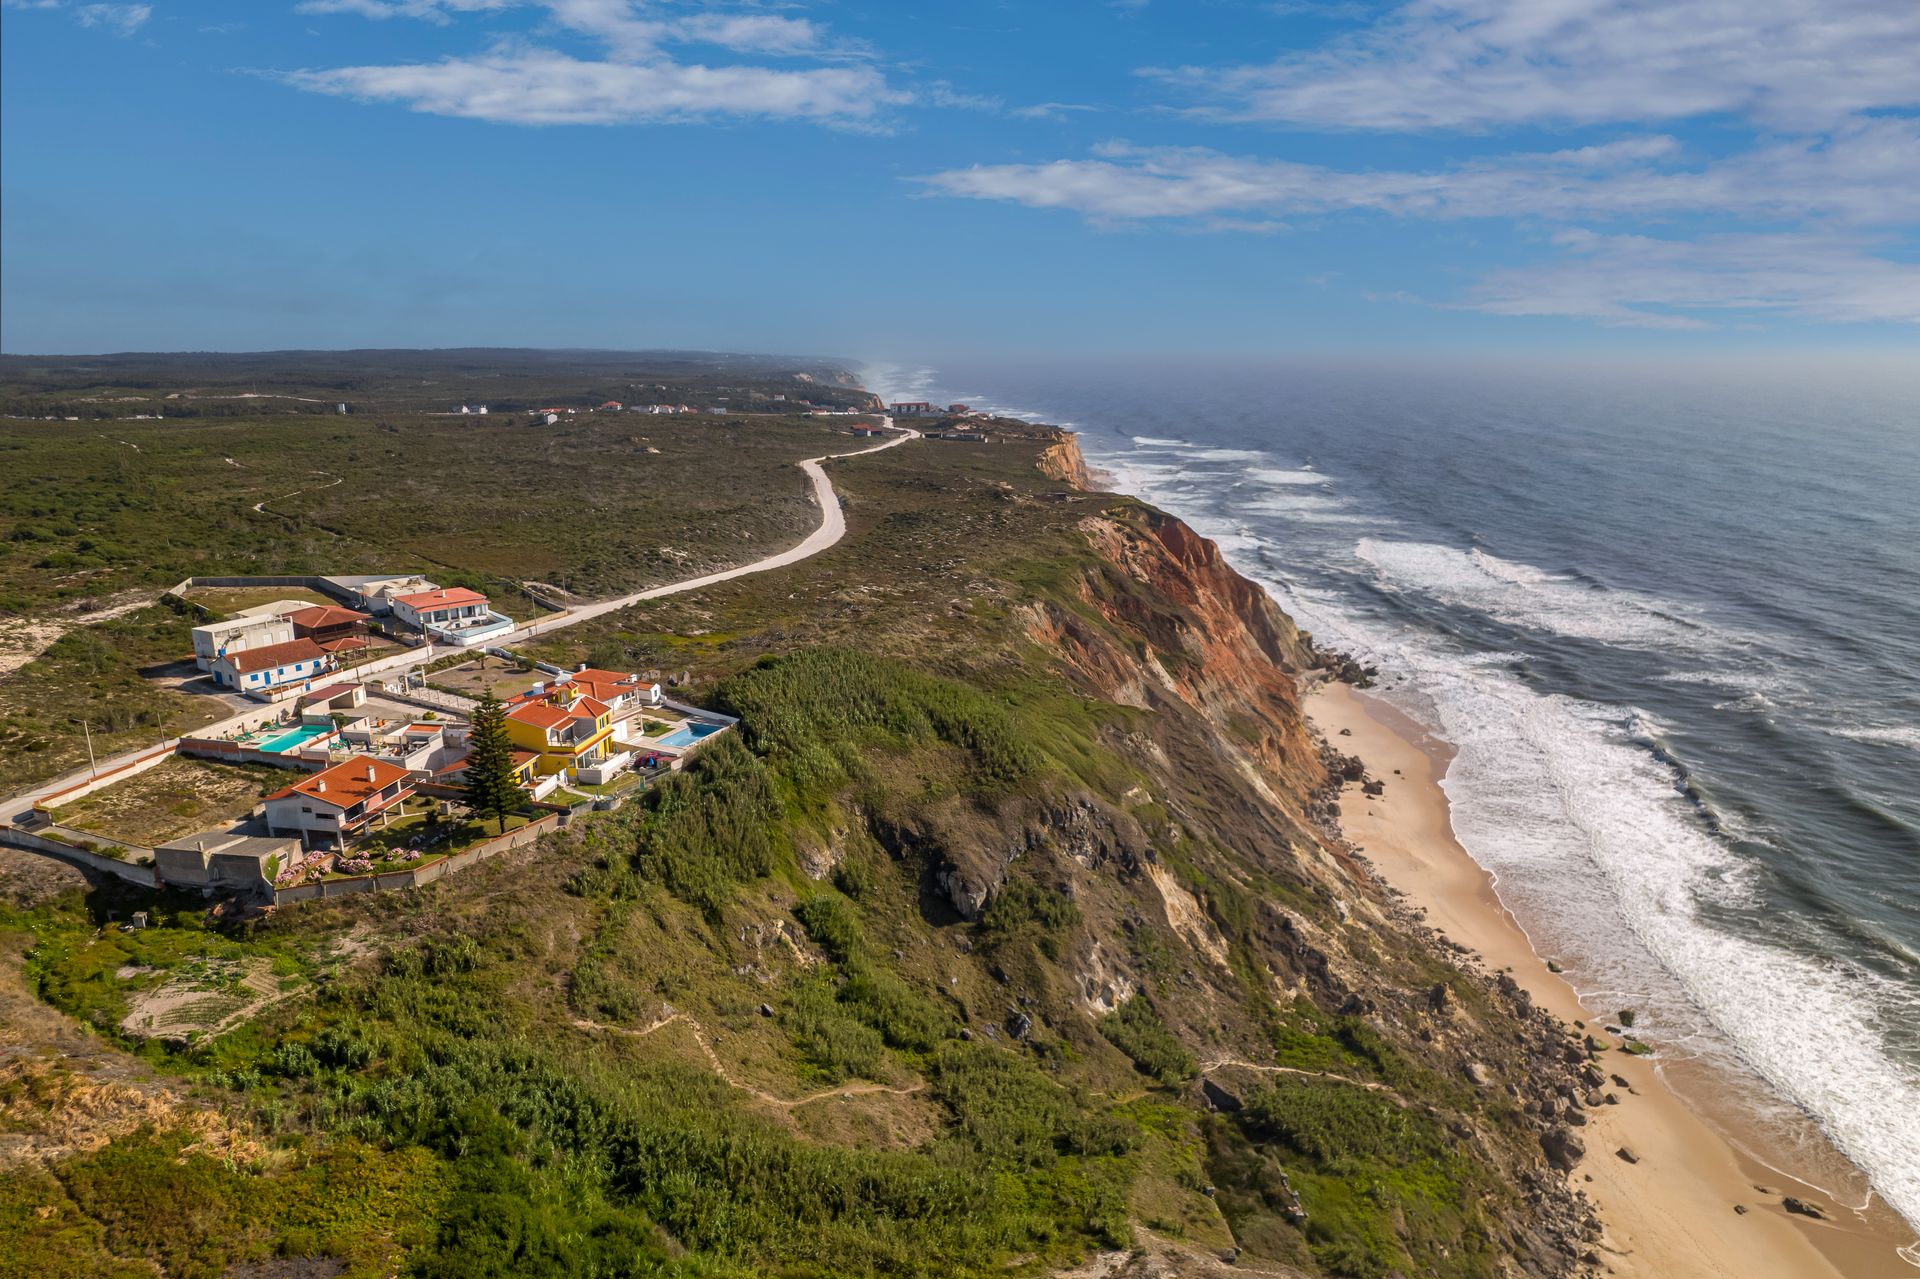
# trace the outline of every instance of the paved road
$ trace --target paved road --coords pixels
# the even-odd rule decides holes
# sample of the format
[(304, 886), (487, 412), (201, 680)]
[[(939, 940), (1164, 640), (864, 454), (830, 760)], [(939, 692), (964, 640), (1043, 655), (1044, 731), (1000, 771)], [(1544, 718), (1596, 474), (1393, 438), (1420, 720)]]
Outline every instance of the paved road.
[[(795, 546), (746, 565), (586, 605), (520, 627), (504, 637), (503, 644), (509, 644), (625, 608), (642, 601), (703, 588), (740, 577), (788, 566), (817, 554), (839, 542), (846, 533), (844, 513), (823, 465), (825, 461), (877, 452), (920, 438), (920, 432), (896, 426), (890, 416), (883, 423), (897, 434), (872, 447), (805, 460), (798, 464), (813, 482), (815, 498), (823, 513), (820, 526)], [(0, 821), (17, 822), (45, 795), (87, 779), (90, 769), (81, 769), (0, 801)], [(193, 730), (196, 734), (219, 735), (249, 716), (271, 709), (262, 703), (241, 714)], [(101, 772), (146, 753), (161, 743), (153, 743), (97, 762)], [(418, 665), (392, 668), (379, 674), (382, 679), (400, 679), (443, 653), (437, 652), (424, 656)], [(340, 673), (343, 679), (353, 679), (351, 670)]]

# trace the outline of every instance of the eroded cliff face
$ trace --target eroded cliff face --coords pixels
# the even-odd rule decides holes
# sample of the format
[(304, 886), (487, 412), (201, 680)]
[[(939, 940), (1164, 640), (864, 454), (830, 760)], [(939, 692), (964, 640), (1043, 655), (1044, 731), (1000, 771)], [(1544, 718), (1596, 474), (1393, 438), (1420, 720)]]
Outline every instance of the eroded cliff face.
[[(1498, 1235), (1479, 1274), (1576, 1274), (1595, 1226), (1586, 1207), (1549, 1169), (1553, 1143), (1579, 1125), (1592, 1070), (1562, 1029), (1511, 986), (1461, 966), (1465, 959), (1404, 911), (1347, 846), (1338, 829), (1338, 789), (1360, 766), (1315, 738), (1301, 704), (1311, 679), (1364, 677), (1338, 655), (1322, 655), (1260, 587), (1236, 573), (1213, 544), (1174, 516), (1118, 498), (1078, 522), (1091, 551), (1068, 589), (1024, 606), (1026, 632), (1087, 695), (1148, 712), (1117, 746), (1151, 782), (1125, 796), (1081, 797), (1071, 840), (1050, 811), (1026, 811), (998, 847), (1018, 851), (969, 868), (949, 860), (950, 878), (975, 914), (1014, 861), (1074, 848), (1051, 862), (1088, 918), (1087, 940), (1064, 960), (1084, 1009), (1097, 1014), (1157, 985), (1157, 1012), (1203, 1064), (1201, 1106), (1224, 1111), (1273, 1078), (1275, 1044), (1314, 1025), (1377, 1041), (1421, 1083), (1383, 1085), (1444, 1122), (1517, 1197), (1488, 1209)], [(1131, 934), (1139, 920), (1178, 939), (1187, 968), (1156, 980), (1111, 939)], [(1070, 435), (1044, 448), (1041, 469), (1064, 482), (1083, 483), (1089, 474)], [(1287, 1211), (1285, 1191), (1235, 1200), (1250, 1238)], [(1263, 1159), (1257, 1140), (1214, 1170), (1224, 1182)], [(1241, 1130), (1229, 1124), (1215, 1135), (1230, 1148)]]

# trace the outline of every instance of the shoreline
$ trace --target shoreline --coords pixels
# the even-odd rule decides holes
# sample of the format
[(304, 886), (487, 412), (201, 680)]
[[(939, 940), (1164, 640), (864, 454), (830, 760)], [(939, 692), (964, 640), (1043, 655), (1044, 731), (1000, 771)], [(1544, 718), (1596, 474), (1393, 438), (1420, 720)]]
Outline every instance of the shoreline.
[[(1568, 1180), (1593, 1199), (1606, 1232), (1596, 1250), (1612, 1273), (1649, 1279), (1750, 1279), (1773, 1275), (1829, 1279), (1914, 1279), (1920, 1272), (1900, 1254), (1914, 1247), (1914, 1231), (1875, 1197), (1864, 1211), (1833, 1200), (1825, 1189), (1777, 1170), (1790, 1162), (1764, 1158), (1770, 1139), (1725, 1101), (1738, 1083), (1701, 1064), (1684, 1062), (1671, 1071), (1657, 1058), (1612, 1052), (1599, 1064), (1630, 1084), (1617, 1106), (1596, 1106), (1580, 1133), (1589, 1150)], [(1441, 786), (1452, 748), (1385, 701), (1340, 684), (1320, 684), (1303, 699), (1309, 721), (1343, 753), (1358, 755), (1387, 790), (1370, 798), (1351, 782), (1341, 792), (1341, 826), (1346, 839), (1436, 932), (1474, 952), (1492, 971), (1507, 971), (1536, 1001), (1566, 1023), (1583, 1022), (1598, 1032), (1610, 1016), (1585, 1007), (1566, 978), (1554, 973), (1497, 895), (1491, 878), (1453, 837), (1448, 798)], [(1790, 1194), (1822, 1208), (1825, 1221), (1789, 1213), (1781, 1204)], [(1853, 1169), (1829, 1143), (1820, 1161)], [(1631, 1162), (1616, 1153), (1624, 1147), (1637, 1157)], [(1685, 1077), (1678, 1089), (1669, 1073)]]

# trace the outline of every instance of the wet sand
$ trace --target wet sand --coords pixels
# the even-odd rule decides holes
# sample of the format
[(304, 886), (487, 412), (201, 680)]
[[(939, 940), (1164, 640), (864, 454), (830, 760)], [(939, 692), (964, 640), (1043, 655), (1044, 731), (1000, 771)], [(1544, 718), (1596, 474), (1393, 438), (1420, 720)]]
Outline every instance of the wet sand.
[[(1898, 1250), (1914, 1243), (1914, 1231), (1876, 1200), (1865, 1211), (1836, 1203), (1820, 1190), (1776, 1169), (1809, 1166), (1786, 1157), (1755, 1158), (1771, 1146), (1769, 1135), (1741, 1127), (1742, 1116), (1725, 1094), (1739, 1085), (1694, 1062), (1670, 1070), (1657, 1060), (1611, 1051), (1601, 1067), (1628, 1080), (1632, 1092), (1613, 1087), (1622, 1104), (1594, 1107), (1581, 1135), (1589, 1151), (1569, 1181), (1594, 1199), (1607, 1232), (1598, 1251), (1612, 1273), (1649, 1279), (1920, 1279), (1920, 1269), (1902, 1259)], [(1452, 751), (1415, 722), (1377, 698), (1334, 683), (1317, 688), (1306, 702), (1311, 721), (1344, 753), (1358, 755), (1387, 787), (1383, 797), (1363, 797), (1357, 784), (1348, 785), (1341, 800), (1343, 830), (1387, 882), (1424, 910), (1428, 925), (1479, 954), (1490, 969), (1507, 971), (1539, 1004), (1570, 1023), (1580, 1020), (1605, 1041), (1605, 1016), (1583, 1006), (1567, 981), (1552, 972), (1497, 896), (1493, 882), (1454, 839), (1442, 778)], [(1818, 1205), (1830, 1219), (1818, 1221), (1786, 1212), (1781, 1203), (1788, 1194)], [(1850, 1165), (1828, 1144), (1813, 1161), (1831, 1169)], [(1615, 1154), (1624, 1146), (1638, 1157), (1631, 1163)]]

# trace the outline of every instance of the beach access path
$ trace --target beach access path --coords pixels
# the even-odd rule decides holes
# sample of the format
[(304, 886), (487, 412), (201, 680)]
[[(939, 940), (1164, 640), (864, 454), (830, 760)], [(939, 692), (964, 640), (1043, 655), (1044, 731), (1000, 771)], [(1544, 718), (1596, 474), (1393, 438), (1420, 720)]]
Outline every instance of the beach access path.
[[(870, 447), (806, 459), (797, 464), (812, 482), (814, 497), (822, 512), (821, 524), (798, 544), (747, 564), (584, 605), (518, 626), (501, 639), (503, 646), (542, 635), (652, 599), (697, 590), (742, 577), (786, 567), (821, 553), (841, 541), (846, 532), (845, 516), (824, 464), (830, 461), (875, 453), (922, 438), (920, 431), (896, 425), (890, 416), (884, 416), (881, 429), (894, 432), (888, 439)], [(136, 760), (177, 738), (132, 749), (0, 801), (0, 823), (17, 823), (42, 799)], [(194, 730), (195, 735), (218, 736), (258, 716), (269, 707), (264, 704)], [(442, 653), (429, 646), (417, 663), (383, 671), (383, 678), (403, 680)], [(350, 670), (342, 678), (352, 679)]]

